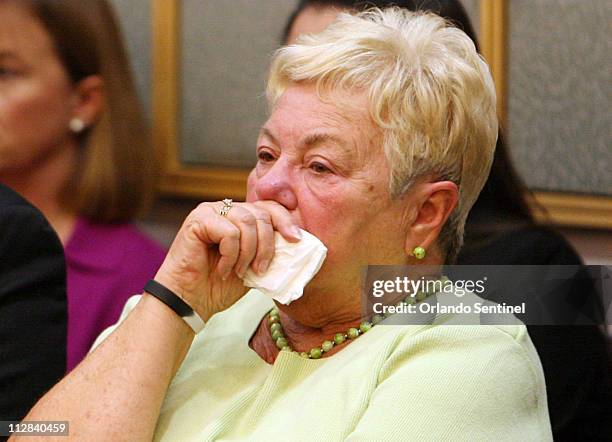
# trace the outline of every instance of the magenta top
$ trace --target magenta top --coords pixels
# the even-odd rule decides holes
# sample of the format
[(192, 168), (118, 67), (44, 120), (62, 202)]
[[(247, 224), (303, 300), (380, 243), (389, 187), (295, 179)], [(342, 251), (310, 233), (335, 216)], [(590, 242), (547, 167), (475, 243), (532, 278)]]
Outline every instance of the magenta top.
[(103, 330), (117, 321), (127, 299), (137, 293), (141, 293), (146, 282), (154, 276), (166, 255), (163, 248), (131, 224), (94, 224), (84, 219), (78, 219), (73, 233), (65, 247), (67, 268), (68, 320), (67, 353), (67, 371), (72, 370), (85, 356), (96, 338)]

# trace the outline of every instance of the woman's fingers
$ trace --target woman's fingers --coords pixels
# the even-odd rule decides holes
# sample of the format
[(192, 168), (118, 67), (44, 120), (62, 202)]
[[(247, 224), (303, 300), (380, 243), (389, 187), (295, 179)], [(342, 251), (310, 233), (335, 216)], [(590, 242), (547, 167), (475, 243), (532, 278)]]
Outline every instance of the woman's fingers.
[(280, 204), (270, 201), (251, 203), (235, 203), (225, 217), (235, 224), (240, 229), (240, 253), (234, 269), (237, 275), (242, 278), (250, 265), (255, 272), (262, 273), (266, 271), (273, 258), (275, 250), (274, 239), (274, 230), (279, 231), (288, 241), (295, 242), (301, 238), (299, 229), (292, 219), (290, 213)]
[(228, 277), (238, 261), (241, 253), (241, 245), (242, 231), (237, 225), (224, 217), (219, 215), (220, 211), (213, 203), (202, 203), (193, 213), (194, 217), (197, 223), (201, 225), (199, 231), (202, 236), (200, 240), (206, 244), (217, 244), (220, 256), (215, 269), (216, 273), (224, 279)]
[(235, 264), (234, 269), (237, 275), (242, 278), (256, 255), (258, 247), (258, 233), (257, 220), (255, 214), (243, 205), (236, 204), (230, 209), (225, 218), (236, 226), (240, 230), (239, 254)]
[(226, 231), (225, 232), (219, 242), (218, 248), (219, 250), (220, 258), (217, 264), (216, 272), (225, 280), (230, 275), (238, 260), (240, 255), (241, 233), (237, 227), (229, 222), (225, 222), (226, 226), (221, 229)]
[(275, 250), (274, 235), (274, 231), (270, 214), (266, 211), (254, 206), (252, 206), (257, 223), (257, 253), (252, 265), (253, 270), (258, 273), (264, 273), (267, 269), (274, 256)]
[(251, 204), (266, 211), (270, 214), (271, 221), (273, 229), (277, 231), (287, 240), (291, 242), (298, 242), (301, 238), (301, 233), (299, 227), (293, 220), (288, 210), (278, 203), (271, 201), (258, 201)]
[(235, 271), (238, 276), (242, 278), (250, 266), (258, 273), (264, 272), (268, 267), (274, 255), (274, 229), (272, 225), (271, 215), (268, 211), (250, 204), (235, 204), (231, 209), (226, 216), (228, 220), (235, 224), (240, 230), (240, 253), (235, 267)]
[[(229, 231), (230, 236), (225, 243), (222, 251), (219, 236), (212, 241), (219, 243), (219, 250), (221, 257), (218, 266), (218, 273), (225, 278), (229, 275), (228, 268), (233, 262), (233, 269), (238, 276), (242, 278), (250, 266), (258, 273), (265, 272), (273, 258), (275, 250), (274, 239), (274, 231), (276, 230), (288, 240), (292, 242), (300, 241), (301, 236), (299, 228), (293, 221), (289, 212), (280, 204), (270, 201), (251, 203), (234, 203), (225, 216), (221, 216), (222, 203), (204, 203), (209, 207), (213, 209), (217, 220), (223, 220), (234, 225), (238, 230), (239, 236), (233, 231)], [(239, 243), (236, 257), (236, 243)]]
[[(293, 221), (290, 213), (280, 204), (270, 201), (253, 203), (235, 203), (225, 215), (221, 216), (222, 202), (202, 203), (190, 213), (176, 237), (163, 264), (156, 275), (156, 280), (184, 297), (186, 301), (204, 315), (210, 315), (225, 308), (238, 298), (230, 296), (243, 288), (237, 278), (229, 278), (233, 271), (242, 278), (250, 265), (258, 274), (266, 271), (274, 256), (275, 250), (274, 234), (276, 230), (288, 240), (294, 242), (299, 240), (299, 229)], [(232, 280), (229, 286), (220, 285), (213, 274), (226, 281)], [(219, 292), (220, 287), (224, 287), (223, 293)]]

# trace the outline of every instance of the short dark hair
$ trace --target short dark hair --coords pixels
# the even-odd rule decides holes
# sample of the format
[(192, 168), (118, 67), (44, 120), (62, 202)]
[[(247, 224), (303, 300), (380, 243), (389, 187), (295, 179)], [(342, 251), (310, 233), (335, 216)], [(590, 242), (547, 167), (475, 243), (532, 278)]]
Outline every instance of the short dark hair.
[(362, 11), (372, 7), (383, 9), (389, 7), (394, 6), (414, 11), (430, 11), (450, 21), (469, 36), (478, 48), (476, 36), (468, 16), (461, 3), (455, 0), (348, 0), (300, 0), (300, 1), (290, 16), (285, 26), (282, 38), (284, 43), (287, 39), (290, 31), (295, 21), (301, 12), (308, 7), (321, 8), (329, 7), (341, 9), (348, 9), (356, 11)]

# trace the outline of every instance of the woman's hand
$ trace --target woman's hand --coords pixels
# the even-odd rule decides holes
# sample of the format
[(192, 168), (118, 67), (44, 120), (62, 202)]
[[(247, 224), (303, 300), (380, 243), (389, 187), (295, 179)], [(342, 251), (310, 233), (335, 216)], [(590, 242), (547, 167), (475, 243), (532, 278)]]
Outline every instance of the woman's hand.
[(281, 205), (272, 201), (260, 201), (252, 203), (234, 203), (226, 216), (219, 215), (224, 202), (206, 202), (201, 204), (188, 215), (171, 246), (166, 258), (154, 279), (182, 297), (206, 321), (212, 315), (229, 307), (247, 292), (240, 279), (250, 266), (255, 272), (262, 273), (266, 271), (274, 255), (274, 231), (278, 231), (287, 241), (296, 242), (300, 239), (299, 227), (293, 222), (288, 211)]
[[(113, 332), (66, 377), (40, 400), (27, 416), (27, 420), (70, 420), (70, 437), (76, 440), (124, 440), (127, 434), (130, 440), (152, 440), (161, 407), (169, 385), (185, 357), (195, 336), (189, 327), (172, 311), (153, 297), (143, 297)], [(204, 320), (235, 303), (246, 291), (238, 275), (243, 275), (250, 265), (255, 271), (264, 271), (274, 255), (274, 230), (279, 231), (288, 241), (298, 241), (299, 232), (289, 213), (283, 206), (271, 201), (250, 203), (235, 203), (225, 217), (219, 215), (224, 203), (203, 203), (190, 213), (178, 233), (155, 279), (182, 297)], [(83, 405), (88, 412), (83, 414)]]
[[(161, 407), (169, 385), (185, 357), (195, 336), (189, 327), (172, 311), (150, 295), (142, 299), (108, 337), (65, 378), (44, 396), (28, 414), (27, 420), (70, 420), (70, 436), (76, 440), (124, 440), (127, 434), (130, 440), (152, 440)], [(279, 231), (288, 241), (298, 241), (299, 232), (288, 211), (280, 204), (269, 201), (234, 204), (225, 217), (219, 215), (224, 203), (201, 203), (185, 220), (155, 278), (159, 282), (182, 297), (204, 320), (235, 303), (246, 291), (238, 275), (243, 275), (250, 266), (257, 271), (265, 271), (274, 254), (274, 230)], [(83, 414), (83, 405), (88, 412)]]

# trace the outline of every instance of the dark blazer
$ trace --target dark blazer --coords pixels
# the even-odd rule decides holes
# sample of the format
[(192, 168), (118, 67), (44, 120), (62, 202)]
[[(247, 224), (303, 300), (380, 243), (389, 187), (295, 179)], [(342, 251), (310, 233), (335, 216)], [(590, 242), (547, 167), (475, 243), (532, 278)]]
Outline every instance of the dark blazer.
[(66, 295), (66, 272), (62, 245), (54, 231), (40, 212), (8, 187), (0, 184), (0, 420), (21, 420), (38, 399), (64, 375), (66, 364), (67, 302)]

